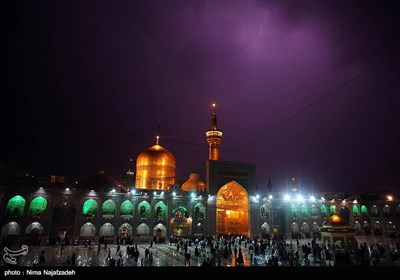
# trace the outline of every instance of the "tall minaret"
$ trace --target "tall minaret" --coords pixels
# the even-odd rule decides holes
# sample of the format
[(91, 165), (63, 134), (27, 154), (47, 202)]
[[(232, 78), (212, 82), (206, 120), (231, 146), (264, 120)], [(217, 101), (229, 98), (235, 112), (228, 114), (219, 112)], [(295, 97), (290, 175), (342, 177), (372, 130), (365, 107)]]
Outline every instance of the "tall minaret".
[(209, 160), (219, 160), (220, 154), (218, 146), (219, 146), (222, 141), (222, 131), (217, 128), (217, 117), (215, 113), (215, 104), (212, 104), (213, 108), (212, 118), (211, 125), (211, 129), (206, 132), (206, 138), (209, 145)]

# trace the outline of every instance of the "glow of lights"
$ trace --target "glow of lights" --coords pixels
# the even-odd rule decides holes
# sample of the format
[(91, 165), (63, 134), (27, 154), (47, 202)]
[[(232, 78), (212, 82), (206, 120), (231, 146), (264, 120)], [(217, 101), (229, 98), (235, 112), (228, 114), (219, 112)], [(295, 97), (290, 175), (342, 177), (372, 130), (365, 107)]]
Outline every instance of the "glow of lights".
[(196, 225), (200, 227), (201, 225), (201, 223), (199, 223)]
[(93, 188), (91, 191), (92, 192), (94, 192)]
[(315, 202), (316, 200), (316, 198), (314, 196), (310, 196), (310, 200), (311, 202)]
[(393, 197), (390, 195), (388, 195), (387, 198), (390, 202), (391, 201), (393, 200)]
[(320, 198), (322, 199), (320, 200), (325, 201), (325, 198), (323, 197)]
[(112, 192), (115, 193), (115, 189), (112, 189)]
[(270, 195), (268, 197), (270, 200), (274, 198), (272, 197), (274, 196)]
[(358, 202), (356, 198), (353, 202), (355, 204), (359, 203)]
[(164, 195), (164, 191), (162, 191), (160, 195), (163, 196)]
[(155, 192), (154, 190), (153, 195), (155, 195), (156, 197), (157, 193), (156, 190)]
[(296, 196), (296, 200), (300, 202), (303, 201), (303, 196), (299, 194)]
[(191, 197), (194, 198), (195, 197), (195, 193), (191, 193)]
[(332, 215), (331, 217), (331, 221), (336, 223), (341, 221), (340, 217), (337, 215)]
[(137, 193), (136, 192), (133, 188), (133, 190), (131, 190), (131, 194), (133, 195)]
[(175, 191), (171, 194), (175, 197), (176, 196), (176, 192)]
[(228, 216), (232, 213), (231, 212), (230, 210), (227, 210), (226, 213)]
[(287, 201), (289, 201), (291, 199), (289, 194), (285, 194), (284, 196), (284, 200)]
[(260, 197), (260, 195), (258, 193), (256, 196), (256, 199), (259, 199)]
[(68, 188), (66, 188), (66, 191), (70, 191), (70, 189)]

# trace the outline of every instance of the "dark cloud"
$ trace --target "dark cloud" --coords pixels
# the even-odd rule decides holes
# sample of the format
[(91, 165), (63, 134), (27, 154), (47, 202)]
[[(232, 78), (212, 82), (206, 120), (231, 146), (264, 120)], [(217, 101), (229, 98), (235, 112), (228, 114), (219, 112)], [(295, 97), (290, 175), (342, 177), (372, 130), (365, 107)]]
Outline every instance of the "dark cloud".
[(277, 188), (283, 188), (291, 177), (297, 177), (305, 188), (317, 190), (377, 189), (394, 188), (399, 180), (399, 106), (398, 21), (392, 1), (128, 1), (74, 2), (66, 1), (33, 3), (13, 2), (3, 9), (2, 28), (7, 36), (5, 47), (7, 75), (3, 84), (5, 110), (1, 111), (7, 137), (2, 138), (2, 157), (26, 159), (36, 173), (45, 176), (56, 173), (77, 179), (103, 168), (118, 180), (130, 160), (153, 143), (158, 121), (161, 126), (161, 143), (177, 157), (178, 179), (185, 179), (189, 171), (196, 170), (203, 174), (208, 151), (204, 133), (210, 125), (211, 103), (216, 101), (219, 126), (224, 132), (221, 155), (223, 160), (256, 162), (258, 184), (263, 187), (270, 176)]

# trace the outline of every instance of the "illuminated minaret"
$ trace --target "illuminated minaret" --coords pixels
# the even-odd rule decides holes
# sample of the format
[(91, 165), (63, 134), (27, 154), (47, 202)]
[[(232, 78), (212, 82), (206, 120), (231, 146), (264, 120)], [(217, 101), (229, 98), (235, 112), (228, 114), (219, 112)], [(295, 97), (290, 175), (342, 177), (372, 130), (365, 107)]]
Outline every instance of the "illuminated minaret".
[(222, 135), (223, 135), (222, 131), (217, 128), (217, 117), (215, 113), (215, 104), (213, 104), (213, 109), (211, 125), (211, 129), (206, 132), (206, 138), (209, 145), (209, 160), (219, 160), (220, 154), (218, 146), (219, 146), (222, 141)]
[(294, 194), (295, 193), (299, 190), (298, 189), (295, 183), (295, 179), (294, 176), (291, 180), (291, 190)]

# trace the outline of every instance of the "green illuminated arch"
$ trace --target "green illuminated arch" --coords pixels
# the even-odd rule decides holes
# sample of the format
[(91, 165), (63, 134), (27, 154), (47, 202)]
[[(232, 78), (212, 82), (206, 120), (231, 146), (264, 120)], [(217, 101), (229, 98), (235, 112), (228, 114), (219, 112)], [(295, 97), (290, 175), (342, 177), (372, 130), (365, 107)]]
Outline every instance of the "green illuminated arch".
[(361, 214), (365, 216), (368, 216), (368, 211), (366, 206), (364, 205), (362, 205), (361, 208)]
[(47, 206), (47, 201), (44, 197), (40, 196), (35, 198), (31, 201), (29, 212), (30, 216), (38, 216), (40, 215), (46, 210)]
[(8, 201), (7, 208), (7, 213), (8, 215), (21, 216), (23, 215), (25, 206), (25, 200), (22, 196), (16, 195)]
[(391, 210), (390, 206), (386, 204), (383, 208), (383, 215), (386, 217), (390, 217), (391, 215)]
[(151, 208), (150, 204), (147, 201), (143, 201), (138, 204), (138, 217), (142, 219), (149, 219), (150, 217)]
[(115, 214), (116, 208), (116, 204), (113, 200), (109, 199), (105, 201), (104, 202), (102, 206), (102, 214), (105, 215), (110, 215), (114, 216)]
[(304, 203), (301, 208), (302, 216), (304, 217), (308, 217), (308, 209), (306, 205)]
[(131, 201), (127, 200), (125, 200), (125, 201), (121, 203), (121, 207), (120, 212), (121, 210), (121, 215), (131, 215), (132, 217), (133, 213), (133, 205)]
[(311, 216), (317, 216), (318, 214), (317, 208), (316, 205), (313, 204), (311, 207)]
[(353, 205), (353, 214), (355, 217), (359, 217), (360, 215), (360, 213), (358, 205)]
[(321, 216), (326, 218), (327, 217), (328, 217), (327, 209), (325, 205), (322, 205), (320, 208), (320, 210)]
[(172, 216), (175, 218), (188, 218), (188, 209), (185, 207), (181, 205), (179, 206), (178, 206), (172, 210)]
[(336, 214), (336, 206), (334, 205), (330, 205), (330, 209), (329, 207), (330, 211), (330, 213), (331, 215)]
[(265, 204), (261, 206), (260, 209), (260, 217), (263, 218), (269, 218), (270, 213), (270, 209), (269, 209), (268, 205)]
[(156, 219), (161, 220), (165, 218), (166, 216), (166, 204), (162, 201), (160, 201), (156, 203), (154, 207), (154, 214)]
[(297, 213), (297, 208), (296, 206), (292, 204), (290, 208), (290, 211), (293, 218), (297, 218), (298, 214)]
[(373, 205), (371, 209), (371, 216), (376, 217), (380, 216), (379, 215), (379, 212), (377, 206), (375, 205)]
[(85, 217), (95, 217), (97, 213), (98, 204), (96, 200), (92, 199), (89, 199), (85, 201), (83, 207), (82, 212)]
[(205, 217), (205, 206), (201, 203), (197, 203), (194, 208), (194, 215), (195, 219), (204, 219)]

